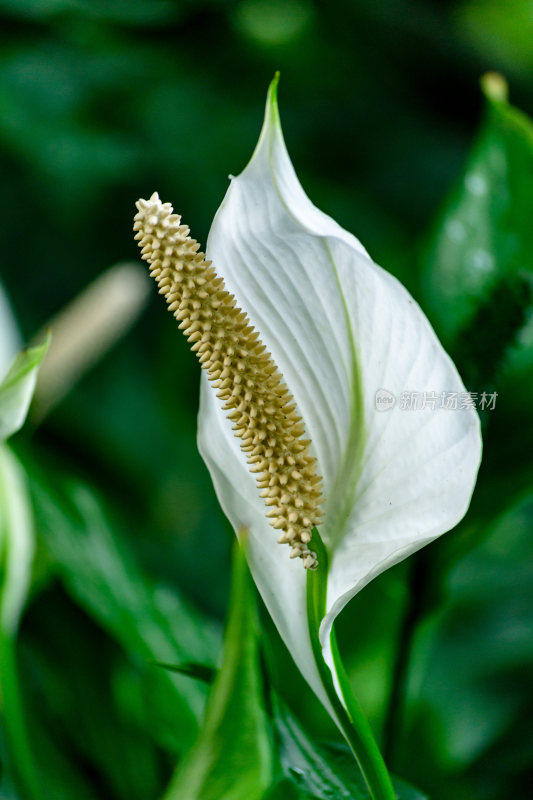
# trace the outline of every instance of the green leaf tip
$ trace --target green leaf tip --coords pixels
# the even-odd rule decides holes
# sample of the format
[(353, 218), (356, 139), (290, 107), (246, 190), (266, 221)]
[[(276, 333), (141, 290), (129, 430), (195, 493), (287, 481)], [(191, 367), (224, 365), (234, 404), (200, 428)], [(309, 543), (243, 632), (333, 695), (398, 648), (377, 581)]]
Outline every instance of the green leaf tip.
[(276, 71), (272, 80), (269, 85), (267, 96), (266, 109), (266, 115), (268, 116), (269, 110), (273, 115), (274, 119), (279, 122), (278, 97), (278, 88), (280, 77), (280, 72)]
[(8, 376), (17, 373), (17, 378), (22, 373), (26, 374), (34, 368), (39, 366), (42, 360), (46, 354), (50, 345), (52, 336), (50, 330), (47, 328), (45, 337), (42, 342), (24, 346), (14, 361), (9, 370), (3, 382), (7, 382)]
[(487, 99), (494, 102), (507, 102), (509, 93), (507, 80), (501, 74), (494, 71), (489, 71), (483, 75), (480, 82), (482, 90)]
[(48, 349), (50, 342), (50, 335), (48, 332), (43, 344), (27, 347), (18, 353), (12, 363), (7, 373), (0, 382), (0, 442), (8, 438), (21, 428), (25, 420), (34, 391), (39, 366)]

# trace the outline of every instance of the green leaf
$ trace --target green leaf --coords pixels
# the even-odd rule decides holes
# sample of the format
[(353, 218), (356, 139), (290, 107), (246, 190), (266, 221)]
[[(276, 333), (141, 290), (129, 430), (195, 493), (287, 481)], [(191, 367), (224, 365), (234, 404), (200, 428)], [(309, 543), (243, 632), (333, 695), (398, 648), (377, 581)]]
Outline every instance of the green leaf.
[[(156, 3), (145, 0), (130, 3), (125, 0), (116, 0), (112, 2), (79, 0), (75, 5), (75, 12), (80, 19), (86, 18), (132, 26), (143, 25), (161, 24), (179, 16), (181, 9), (169, 0), (160, 0)], [(55, 0), (51, 2), (44, 0), (6, 0), (3, 4), (3, 11), (12, 16), (41, 22), (74, 12), (74, 8), (70, 0)]]
[(481, 3), (476, 0), (465, 0), (455, 7), (454, 16), (454, 28), (467, 38), (467, 46), (470, 53), (472, 48), (477, 51), (477, 58), (481, 59), (481, 63), (505, 64), (506, 69), (512, 70), (517, 77), (529, 75), (533, 65), (533, 50), (531, 43), (533, 36), (533, 18), (529, 0), (508, 0), (504, 3), (499, 0), (485, 0)]
[(459, 183), (447, 203), (437, 225), (425, 259), (425, 301), (442, 339), (448, 347), (453, 347), (459, 336), (466, 340), (476, 335), (485, 337), (489, 331), (473, 324), (480, 307), (489, 304), (495, 306), (495, 325), (498, 320), (497, 311), (503, 309), (503, 328), (493, 331), (494, 337), (505, 338), (507, 344), (512, 344), (524, 322), (523, 314), (515, 314), (515, 323), (510, 325), (505, 306), (507, 294), (511, 305), (515, 304), (518, 289), (514, 289), (532, 269), (533, 229), (531, 222), (531, 189), (533, 178), (533, 126), (528, 117), (507, 103), (505, 81), (499, 76), (491, 74), (484, 77), (483, 86), (487, 102), (484, 121)]
[[(46, 799), (60, 800), (111, 797), (115, 800), (143, 800), (160, 797), (167, 782), (172, 761), (157, 744), (158, 709), (154, 714), (142, 663), (138, 664), (72, 603), (59, 585), (55, 582), (28, 609), (21, 646), (21, 670), (30, 732), (43, 784), (47, 789)], [(94, 778), (83, 792), (79, 786), (89, 769)], [(181, 724), (177, 714), (174, 725)], [(172, 696), (167, 696), (167, 702), (172, 703)], [(49, 701), (43, 704), (43, 696)]]
[(225, 634), (223, 663), (214, 683), (208, 704), (205, 721), (197, 743), (181, 765), (166, 796), (166, 800), (255, 800), (261, 798), (272, 782), (272, 751), (267, 718), (263, 702), (263, 691), (258, 650), (256, 609), (253, 584), (241, 548), (236, 543), (234, 552), (232, 585), (228, 620)]
[(283, 778), (269, 789), (262, 799), (263, 800), (308, 800), (309, 796), (308, 794), (302, 792), (292, 781), (287, 778)]
[(50, 340), (49, 335), (45, 342), (41, 345), (24, 350), (18, 354), (8, 372), (0, 385), (0, 441), (5, 440), (21, 428), (25, 420), (36, 382), (38, 368), (48, 348)]
[(114, 638), (143, 670), (146, 683), (152, 694), (152, 718), (153, 734), (164, 748), (175, 755), (182, 749), (190, 746), (197, 734), (199, 721), (204, 710), (206, 690), (202, 684), (157, 668), (152, 662), (174, 663), (193, 662), (214, 663), (218, 649), (218, 636), (213, 625), (186, 603), (173, 588), (153, 584), (144, 575), (124, 541), (118, 525), (107, 518), (100, 501), (88, 486), (72, 481), (52, 486), (39, 471), (32, 474), (32, 492), (36, 508), (37, 532), (39, 542), (70, 595), (108, 634)]
[[(416, 672), (409, 687), (409, 726), (399, 744), (403, 752), (400, 766), (425, 784), (431, 795), (439, 796), (444, 784), (450, 797), (467, 798), (480, 797), (503, 798), (519, 796), (521, 787), (527, 784), (531, 767), (531, 709), (533, 705), (533, 630), (531, 610), (533, 606), (533, 564), (531, 558), (531, 536), (533, 516), (533, 492), (529, 491), (489, 526), (475, 547), (454, 565), (446, 583), (446, 601), (439, 614), (426, 621), (415, 642)], [(413, 748), (418, 748), (421, 755), (414, 763)]]
[[(364, 781), (355, 763), (350, 749), (343, 743), (325, 744), (312, 741), (289, 709), (278, 699), (274, 699), (274, 708), (275, 730), (279, 748), (279, 755), (283, 772), (288, 780), (299, 790), (301, 797), (319, 800), (330, 800), (334, 798), (350, 800), (367, 800), (370, 796)], [(399, 779), (393, 779), (397, 800), (424, 800), (424, 796)]]
[(305, 795), (318, 798), (349, 798), (353, 800), (365, 800), (370, 797), (368, 790), (350, 751), (346, 747), (343, 769), (339, 770), (336, 760), (326, 748), (312, 741), (295, 718), (284, 705), (277, 701), (275, 705), (275, 729), (279, 744), (279, 753), (283, 772)]
[(175, 665), (155, 661), (154, 664), (157, 666), (170, 671), (189, 676), (208, 684), (212, 684), (215, 679), (217, 673), (216, 669), (208, 665), (192, 663), (187, 663)]
[(17, 629), (29, 589), (34, 548), (32, 516), (24, 471), (14, 456), (6, 446), (0, 444), (0, 713), (6, 736), (10, 772), (26, 798), (39, 799), (40, 790), (28, 739), (19, 683), (15, 646)]

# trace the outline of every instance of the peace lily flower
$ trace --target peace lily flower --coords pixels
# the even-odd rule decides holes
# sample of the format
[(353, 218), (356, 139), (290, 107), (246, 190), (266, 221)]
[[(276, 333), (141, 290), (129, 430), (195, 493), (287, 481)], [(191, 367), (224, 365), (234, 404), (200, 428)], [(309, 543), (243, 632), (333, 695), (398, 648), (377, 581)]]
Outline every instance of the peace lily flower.
[(33, 347), (22, 349), (18, 329), (7, 298), (0, 284), (0, 444), (19, 430), (24, 423), (35, 388), (39, 365), (49, 346), (48, 336), (43, 344)]
[(13, 636), (17, 626), (30, 578), (30, 569), (33, 552), (33, 538), (23, 469), (5, 442), (24, 423), (35, 385), (38, 367), (49, 343), (25, 350), (20, 350), (20, 339), (17, 327), (4, 291), (0, 284), (0, 651), (2, 647), (1, 639), (5, 635)]
[[(396, 279), (376, 265), (358, 240), (310, 202), (299, 183), (285, 146), (279, 120), (275, 80), (270, 87), (262, 133), (249, 165), (231, 184), (210, 230), (206, 260), (179, 217), (156, 196), (139, 202), (135, 228), (151, 271), (204, 366), (201, 388), (198, 442), (220, 502), (236, 532), (247, 529), (246, 555), (258, 589), (299, 669), (324, 704), (336, 716), (314, 649), (307, 604), (308, 567), (328, 578), (324, 613), (319, 632), (325, 660), (335, 669), (330, 636), (334, 620), (349, 600), (376, 576), (453, 527), (466, 514), (481, 457), (480, 423), (473, 407), (447, 411), (434, 401), (444, 392), (467, 396), (459, 375), (418, 305)], [(384, 413), (375, 406), (377, 391), (392, 399), (409, 390), (427, 394), (428, 402), (423, 409), (404, 410), (397, 404)], [(316, 524), (327, 552), (327, 563), (322, 563), (310, 540)], [(272, 523), (291, 546), (292, 560), (272, 530)]]

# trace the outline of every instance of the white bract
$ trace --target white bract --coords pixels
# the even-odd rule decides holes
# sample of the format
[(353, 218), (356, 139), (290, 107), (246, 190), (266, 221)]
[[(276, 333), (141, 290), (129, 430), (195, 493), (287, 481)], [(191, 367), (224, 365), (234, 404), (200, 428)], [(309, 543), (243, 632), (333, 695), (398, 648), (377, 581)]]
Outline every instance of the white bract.
[[(253, 157), (242, 174), (233, 179), (210, 232), (207, 255), (259, 333), (281, 371), (303, 419), (324, 482), (325, 514), (319, 530), (329, 553), (327, 612), (321, 627), (321, 642), (330, 663), (329, 638), (333, 621), (349, 600), (373, 578), (453, 527), (466, 514), (481, 457), (480, 425), (475, 409), (466, 407), (466, 389), (418, 304), (396, 279), (375, 264), (357, 239), (311, 203), (299, 183), (284, 144), (273, 83), (269, 92), (263, 129)], [(248, 528), (247, 557), (257, 586), (295, 662), (317, 694), (328, 705), (312, 653), (306, 613), (306, 573), (277, 543), (252, 475), (215, 392), (203, 374), (199, 420), (199, 448), (210, 470), (220, 503), (236, 531)], [(404, 410), (399, 401), (404, 392), (426, 393), (426, 408)], [(376, 394), (380, 389), (396, 397), (396, 404), (385, 412), (376, 409)], [(457, 410), (439, 407), (442, 394), (459, 398)]]
[(38, 366), (48, 344), (20, 352), (20, 340), (15, 321), (3, 289), (0, 284), (0, 637), (14, 635), (29, 586), (34, 546), (31, 513), (24, 472), (20, 464), (4, 441), (21, 427), (25, 419), (35, 384)]
[(39, 346), (19, 351), (20, 345), (18, 330), (3, 288), (0, 285), (0, 443), (18, 431), (24, 423), (35, 387), (39, 364), (48, 346), (48, 341)]
[(1, 383), (21, 345), (19, 334), (9, 301), (1, 284), (0, 285), (0, 383)]

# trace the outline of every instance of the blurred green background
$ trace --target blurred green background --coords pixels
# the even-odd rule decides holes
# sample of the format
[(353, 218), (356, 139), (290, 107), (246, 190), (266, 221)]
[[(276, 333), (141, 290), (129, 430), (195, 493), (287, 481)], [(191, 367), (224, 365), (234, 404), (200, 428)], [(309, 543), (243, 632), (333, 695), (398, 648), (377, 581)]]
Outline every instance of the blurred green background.
[[(229, 181), (245, 166), (259, 134), (267, 86), (275, 70), (281, 70), (280, 108), (286, 141), (301, 182), (313, 201), (361, 239), (375, 260), (398, 276), (419, 300), (461, 368), (469, 389), (498, 391), (497, 410), (484, 418), (485, 460), (472, 509), (458, 531), (376, 580), (354, 600), (340, 618), (339, 637), (356, 693), (387, 750), (395, 772), (437, 800), (530, 798), (533, 757), (533, 628), (533, 474), (533, 337), (530, 326), (533, 198), (533, 133), (488, 118), (478, 80), (488, 70), (498, 70), (508, 78), (513, 105), (533, 114), (533, 6), (530, 0), (459, 0), (455, 2), (263, 0), (1, 0), (0, 5), (0, 273), (26, 341), (109, 265), (139, 259), (131, 231), (135, 200), (156, 190), (171, 201), (202, 243)], [(38, 544), (31, 598), (20, 631), (18, 660), (36, 757), (47, 771), (43, 798), (145, 800), (160, 796), (178, 758), (194, 742), (207, 690), (200, 683), (155, 668), (151, 661), (217, 663), (229, 588), (232, 533), (222, 516), (195, 444), (199, 370), (156, 290), (135, 328), (90, 371), (40, 425), (30, 423), (13, 443), (30, 474)], [(462, 287), (471, 254), (443, 242), (445, 215), (461, 212), (461, 177), (475, 141), (474, 160), (499, 147), (506, 156), (505, 186), (521, 203), (496, 219), (494, 209), (473, 209), (474, 240), (488, 216), (502, 235), (484, 242), (503, 266), (496, 277)], [(313, 735), (330, 740), (336, 733), (282, 654), (279, 684)], [(389, 711), (394, 672), (408, 699)], [(18, 798), (5, 771), (0, 797)]]

